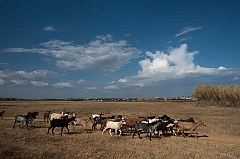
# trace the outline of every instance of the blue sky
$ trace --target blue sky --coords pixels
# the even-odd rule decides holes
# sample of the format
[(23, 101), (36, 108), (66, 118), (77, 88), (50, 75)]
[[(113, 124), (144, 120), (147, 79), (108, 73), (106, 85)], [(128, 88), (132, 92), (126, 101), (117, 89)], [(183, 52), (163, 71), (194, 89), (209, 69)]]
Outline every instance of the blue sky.
[(45, 0), (37, 1), (14, 1), (2, 0), (0, 6), (0, 97), (37, 98), (66, 98), (71, 97), (75, 98), (120, 97), (165, 97), (190, 95), (198, 84), (230, 85), (240, 83), (240, 44), (240, 0), (216, 0), (186, 1), (173, 0), (131, 1), (127, 0), (115, 1), (92, 1), (54, 1)]

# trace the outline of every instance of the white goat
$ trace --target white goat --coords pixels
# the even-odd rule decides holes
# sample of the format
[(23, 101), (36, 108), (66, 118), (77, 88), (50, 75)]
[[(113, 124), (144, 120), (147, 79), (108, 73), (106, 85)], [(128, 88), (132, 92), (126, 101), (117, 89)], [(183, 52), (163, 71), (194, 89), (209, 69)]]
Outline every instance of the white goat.
[(104, 130), (110, 129), (109, 132), (112, 137), (112, 135), (111, 130), (114, 129), (115, 129), (115, 133), (117, 137), (117, 131), (119, 130), (120, 133), (119, 134), (120, 137), (122, 132), (121, 130), (121, 126), (122, 128), (123, 121), (116, 122), (112, 121), (108, 121), (105, 128), (102, 132), (102, 134), (106, 131)]
[(63, 113), (63, 112), (59, 113), (52, 113), (50, 116), (50, 121), (54, 119), (60, 119), (65, 116)]

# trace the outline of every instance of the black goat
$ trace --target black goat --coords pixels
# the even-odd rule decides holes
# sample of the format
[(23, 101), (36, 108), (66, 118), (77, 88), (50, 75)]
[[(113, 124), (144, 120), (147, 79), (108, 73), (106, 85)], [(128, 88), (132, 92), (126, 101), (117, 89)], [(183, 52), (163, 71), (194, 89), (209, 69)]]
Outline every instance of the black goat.
[(1, 110), (0, 115), (3, 120), (3, 115), (5, 112), (6, 111), (2, 111)]
[(55, 127), (61, 127), (61, 133), (60, 133), (62, 136), (63, 129), (65, 126), (68, 131), (68, 135), (69, 133), (69, 131), (68, 126), (71, 121), (75, 121), (75, 117), (71, 117), (73, 118), (65, 119), (54, 119), (50, 121), (50, 128), (49, 126), (47, 134), (49, 134), (49, 130), (52, 129), (52, 133), (54, 136), (54, 132), (53, 132)]
[(140, 139), (141, 139), (140, 135), (141, 131), (149, 132), (150, 134), (150, 140), (151, 142), (152, 134), (153, 133), (156, 131), (156, 127), (163, 122), (160, 120), (155, 122), (149, 123), (137, 123), (135, 129), (134, 133), (133, 134), (132, 138), (134, 138), (134, 137), (137, 132)]
[(22, 128), (26, 125), (27, 127), (27, 129), (29, 129), (28, 124), (29, 121), (30, 123), (33, 119), (33, 117), (28, 115), (24, 116), (25, 115), (16, 115), (15, 117), (15, 121), (13, 127), (14, 130), (16, 122), (18, 122), (19, 124), (19, 128), (21, 128), (20, 124), (22, 122), (24, 124)]
[(158, 135), (160, 130), (161, 131), (162, 131), (163, 136), (165, 136), (166, 138), (168, 130), (170, 129), (170, 130), (173, 134), (174, 132), (171, 125), (171, 127), (169, 127), (170, 124), (174, 125), (174, 123), (173, 119), (171, 119), (165, 122), (163, 122), (156, 127), (157, 134), (154, 135)]

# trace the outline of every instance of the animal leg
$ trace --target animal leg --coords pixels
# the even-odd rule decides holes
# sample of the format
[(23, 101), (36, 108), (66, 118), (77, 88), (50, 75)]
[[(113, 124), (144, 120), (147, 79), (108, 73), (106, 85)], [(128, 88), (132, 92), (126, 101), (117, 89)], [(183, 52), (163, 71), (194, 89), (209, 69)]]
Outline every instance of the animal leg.
[(50, 126), (48, 129), (47, 136), (49, 134), (49, 130), (53, 127)]
[(137, 132), (140, 139), (142, 139), (140, 135), (140, 131)]
[(60, 135), (62, 135), (63, 129), (63, 127), (61, 127), (61, 131)]
[(15, 128), (15, 126), (16, 122), (15, 120), (13, 127), (14, 130)]
[(182, 134), (185, 138), (187, 136), (185, 135), (183, 130), (182, 129)]
[(68, 130), (68, 134), (69, 134), (69, 130), (67, 125), (66, 128)]
[(123, 131), (119, 130), (119, 136), (121, 136), (122, 132)]
[(107, 128), (106, 128), (102, 131), (102, 136), (103, 134)]
[(136, 131), (134, 131), (132, 138), (134, 138)]
[(111, 129), (110, 127), (109, 132), (112, 137)]

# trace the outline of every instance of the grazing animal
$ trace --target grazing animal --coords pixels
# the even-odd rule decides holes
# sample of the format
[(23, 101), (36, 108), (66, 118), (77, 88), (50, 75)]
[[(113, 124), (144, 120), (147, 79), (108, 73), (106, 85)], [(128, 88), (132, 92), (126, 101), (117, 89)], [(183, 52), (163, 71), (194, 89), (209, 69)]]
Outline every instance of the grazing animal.
[(6, 111), (2, 111), (1, 110), (0, 115), (3, 120), (3, 115), (5, 112)]
[(68, 115), (66, 115), (62, 112), (60, 113), (52, 113), (50, 116), (50, 121), (54, 119), (60, 119), (67, 116)]
[(18, 122), (19, 126), (19, 128), (21, 128), (20, 124), (22, 121), (23, 125), (22, 129), (26, 124), (27, 128), (28, 129), (29, 129), (28, 124), (30, 122), (33, 120), (33, 117), (28, 115), (24, 116), (25, 115), (16, 115), (15, 117), (15, 121), (13, 127), (14, 130), (16, 122)]
[(111, 130), (114, 129), (115, 131), (116, 137), (117, 135), (117, 131), (121, 132), (119, 134), (120, 137), (122, 132), (121, 129), (121, 127), (123, 123), (123, 121), (116, 122), (112, 121), (108, 121), (105, 128), (102, 132), (102, 135), (105, 131), (105, 130), (109, 129), (109, 132), (112, 137), (112, 135)]
[(192, 132), (190, 134), (192, 137), (192, 135), (194, 131), (195, 137), (196, 139), (196, 135), (197, 135), (195, 131), (197, 127), (202, 126), (200, 125), (206, 126), (204, 122), (202, 121), (200, 121), (196, 123), (190, 122), (178, 122), (177, 127), (178, 125), (178, 132), (181, 131), (183, 136), (186, 137), (184, 133), (184, 131), (188, 131)]
[(150, 123), (137, 123), (136, 126), (135, 130), (132, 137), (133, 139), (135, 135), (137, 132), (140, 139), (141, 139), (140, 135), (141, 131), (148, 132), (150, 133), (150, 136), (149, 137), (151, 142), (152, 134), (153, 133), (156, 131), (156, 127), (163, 122), (160, 120), (159, 121)]
[(186, 119), (178, 119), (178, 121), (183, 122), (191, 122), (195, 123), (194, 119), (193, 118), (190, 118)]
[(100, 130), (101, 128), (102, 130), (102, 117), (101, 116), (105, 113), (103, 112), (99, 113), (101, 114), (92, 114), (92, 119), (93, 125), (92, 126), (92, 130), (95, 130), (97, 125), (100, 124), (101, 126)]
[(70, 122), (69, 125), (73, 125), (74, 127), (74, 133), (75, 131), (75, 126), (80, 125), (84, 127), (88, 125), (87, 124), (91, 121), (91, 118), (76, 118), (75, 120)]
[(32, 118), (32, 120), (30, 120), (30, 124), (32, 124), (32, 122), (35, 118), (36, 120), (37, 115), (38, 117), (39, 112), (28, 112), (26, 116), (31, 116)]
[(63, 131), (64, 126), (68, 131), (68, 135), (69, 134), (69, 130), (68, 128), (69, 122), (74, 121), (75, 121), (75, 117), (71, 117), (73, 118), (63, 119), (52, 119), (50, 122), (50, 128), (49, 126), (47, 134), (49, 134), (49, 130), (52, 129), (52, 133), (54, 136), (54, 128), (57, 127), (61, 127), (61, 134), (60, 132), (61, 136)]
[(139, 123), (143, 121), (148, 121), (148, 118), (147, 117), (143, 117), (141, 118), (125, 118), (124, 120), (126, 123), (127, 130), (128, 132), (130, 127), (131, 131), (134, 127), (135, 129), (136, 123)]
[(43, 114), (44, 118), (44, 121), (48, 123), (49, 123), (49, 120), (51, 111), (48, 111)]
[(169, 120), (165, 122), (163, 122), (156, 127), (157, 134), (159, 134), (159, 131), (162, 131), (163, 136), (165, 136), (166, 138), (167, 134), (167, 133), (169, 129), (172, 125), (173, 124), (173, 120)]

